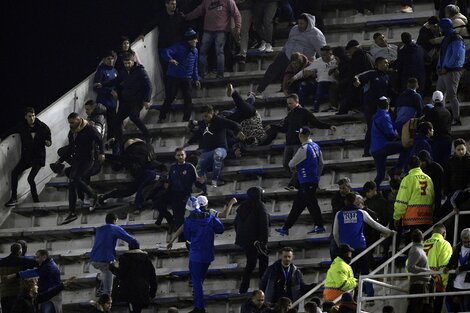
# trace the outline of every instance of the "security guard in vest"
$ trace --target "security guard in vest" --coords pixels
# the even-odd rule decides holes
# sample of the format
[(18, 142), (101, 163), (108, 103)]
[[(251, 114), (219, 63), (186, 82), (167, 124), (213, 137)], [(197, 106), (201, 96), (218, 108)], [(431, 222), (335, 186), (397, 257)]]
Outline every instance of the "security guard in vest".
[(355, 250), (347, 244), (341, 244), (339, 247), (339, 254), (334, 260), (327, 272), (326, 276), (325, 285), (323, 292), (324, 301), (333, 301), (344, 293), (356, 288), (357, 284), (357, 280), (354, 276), (353, 270), (349, 264), (352, 259), (352, 254)]
[(296, 168), (298, 180), (300, 185), (298, 192), (292, 206), (292, 208), (283, 227), (275, 230), (282, 236), (289, 235), (289, 229), (293, 226), (303, 210), (307, 207), (310, 214), (314, 221), (315, 227), (310, 233), (323, 233), (325, 230), (321, 213), (316, 196), (316, 191), (318, 187), (323, 167), (323, 160), (322, 153), (319, 146), (309, 138), (311, 131), (308, 127), (303, 127), (298, 131), (301, 146), (293, 157), (289, 162), (289, 167), (292, 169)]
[[(419, 158), (414, 155), (410, 157), (409, 166), (410, 170), (401, 182), (394, 206), (394, 212), (393, 216), (396, 229), (399, 229), (401, 219), (401, 226), (406, 229), (410, 229), (409, 235), (413, 229), (419, 229), (423, 232), (433, 224), (434, 190), (432, 179), (421, 170)], [(408, 237), (407, 242), (410, 242)]]
[[(433, 228), (433, 232), (431, 237), (424, 241), (424, 251), (426, 252), (428, 259), (428, 264), (431, 270), (436, 271), (443, 271), (448, 264), (453, 252), (453, 249), (450, 243), (445, 239), (446, 235), (446, 227), (442, 224), (436, 224)], [(435, 292), (445, 292), (448, 281), (448, 274), (441, 274), (439, 275), (434, 275)], [(442, 309), (444, 297), (442, 296), (434, 297), (434, 313), (440, 313)]]

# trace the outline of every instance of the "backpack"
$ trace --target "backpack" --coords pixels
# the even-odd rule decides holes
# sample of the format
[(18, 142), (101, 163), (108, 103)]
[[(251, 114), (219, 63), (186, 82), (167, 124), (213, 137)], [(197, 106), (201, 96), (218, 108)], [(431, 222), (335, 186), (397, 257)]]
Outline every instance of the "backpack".
[(413, 144), (414, 138), (416, 134), (417, 130), (417, 127), (421, 119), (417, 118), (412, 118), (404, 124), (402, 129), (401, 138), (401, 142), (403, 147), (406, 148), (410, 148)]

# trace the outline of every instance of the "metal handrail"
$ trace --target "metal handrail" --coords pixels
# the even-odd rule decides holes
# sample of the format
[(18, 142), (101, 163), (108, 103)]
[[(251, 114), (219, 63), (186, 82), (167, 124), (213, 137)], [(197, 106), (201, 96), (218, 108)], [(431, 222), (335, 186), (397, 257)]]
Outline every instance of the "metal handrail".
[[(300, 298), (295, 301), (292, 305), (291, 307), (293, 308), (297, 306), (307, 298), (322, 287), (325, 283), (326, 279), (320, 283), (306, 293)], [(352, 264), (377, 246), (389, 237), (390, 236), (385, 236), (387, 237), (382, 237), (377, 241), (363, 251), (352, 259), (350, 263), (351, 264)], [(395, 231), (393, 235), (395, 241), (397, 233)], [(395, 245), (393, 245), (392, 250), (394, 254), (395, 250)]]
[[(457, 213), (454, 210), (437, 222), (436, 224), (439, 224), (444, 222), (451, 218), (453, 216), (455, 216), (454, 231), (453, 246), (457, 245), (456, 244), (458, 233), (457, 235), (458, 229), (458, 218), (460, 214), (467, 215), (465, 214), (470, 214), (470, 211), (465, 211)], [(412, 245), (412, 243), (410, 243), (407, 245), (398, 252), (396, 254), (392, 254), (391, 258), (390, 258), (375, 269), (369, 274), (375, 274), (386, 266), (392, 262), (399, 256), (409, 249)], [(433, 227), (428, 228), (423, 234), (423, 236), (425, 236), (432, 232)]]

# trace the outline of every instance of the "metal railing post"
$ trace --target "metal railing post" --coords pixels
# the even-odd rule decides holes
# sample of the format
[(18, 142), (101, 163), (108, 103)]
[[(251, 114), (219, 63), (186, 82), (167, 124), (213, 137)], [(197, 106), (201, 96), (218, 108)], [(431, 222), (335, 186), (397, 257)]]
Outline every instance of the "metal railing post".
[[(392, 256), (396, 254), (396, 250), (397, 234), (399, 233), (395, 232), (393, 235), (392, 242)], [(395, 262), (391, 262), (391, 273), (395, 273)]]
[(357, 304), (357, 312), (361, 312), (362, 302), (362, 289), (363, 282), (361, 274), (359, 277), (358, 284), (359, 284), (358, 287)]
[(458, 235), (459, 223), (459, 219), (460, 213), (456, 213), (454, 219), (454, 226), (453, 243), (454, 248), (457, 245), (459, 234)]

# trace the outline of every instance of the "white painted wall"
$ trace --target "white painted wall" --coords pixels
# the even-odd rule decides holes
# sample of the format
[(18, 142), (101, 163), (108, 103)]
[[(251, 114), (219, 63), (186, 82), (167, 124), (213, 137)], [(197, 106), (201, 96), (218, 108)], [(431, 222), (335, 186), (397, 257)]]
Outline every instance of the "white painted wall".
[[(61, 147), (67, 144), (67, 136), (69, 129), (67, 121), (67, 117), (71, 112), (75, 111), (85, 117), (83, 105), (88, 99), (95, 99), (96, 95), (92, 89), (94, 72), (80, 83), (40, 113), (37, 117), (50, 127), (52, 136), (52, 146), (46, 149), (46, 166), (42, 168), (36, 178), (36, 182), (39, 194), (42, 191), (45, 185), (53, 174), (48, 164), (57, 161), (57, 150)], [(164, 89), (162, 83), (160, 65), (158, 59), (157, 47), (158, 33), (156, 29), (145, 36), (144, 40), (139, 41), (133, 44), (132, 48), (138, 53), (140, 59), (147, 71), (153, 84), (153, 100), (162, 99)], [(21, 148), (20, 144), (19, 136), (16, 134), (7, 138), (0, 143), (0, 208), (10, 198), (10, 173), (19, 161)], [(18, 199), (21, 203), (29, 194), (29, 185), (26, 180), (29, 170), (26, 170), (20, 179), (18, 186)], [(12, 211), (5, 208), (0, 211), (0, 226)], [(145, 109), (141, 113), (142, 118), (147, 113)]]

